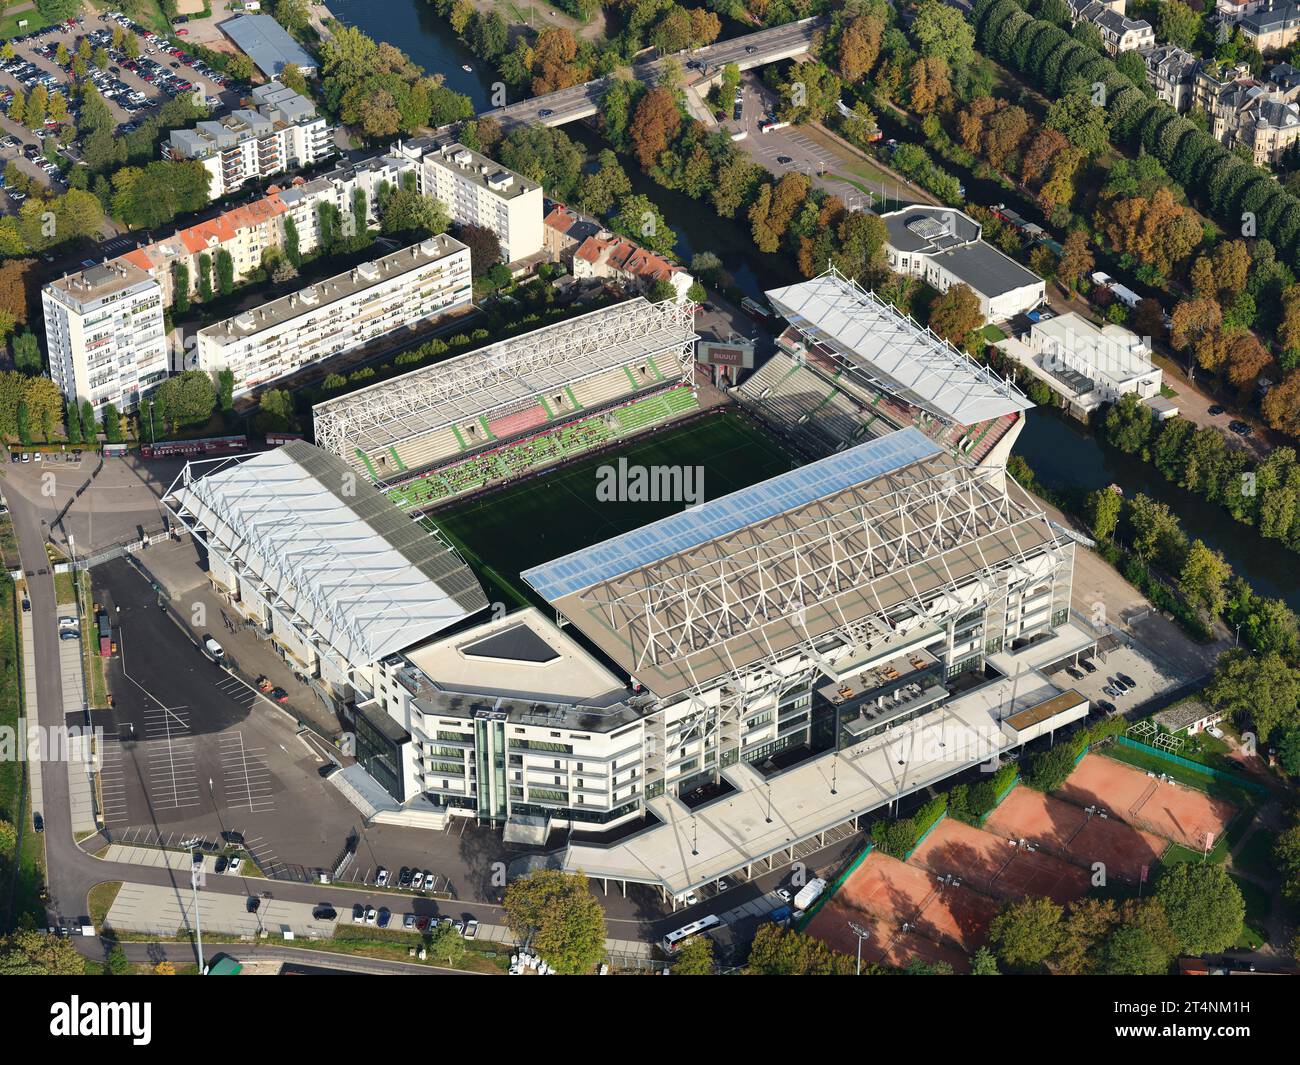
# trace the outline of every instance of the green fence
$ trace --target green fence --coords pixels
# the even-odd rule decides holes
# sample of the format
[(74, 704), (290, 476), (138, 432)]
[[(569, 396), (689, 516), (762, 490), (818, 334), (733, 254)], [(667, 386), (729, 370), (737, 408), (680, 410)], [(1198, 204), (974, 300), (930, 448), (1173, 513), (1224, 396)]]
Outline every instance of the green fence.
[(946, 808), (921, 835), (914, 846), (903, 856), (903, 861), (907, 861), (921, 846), (929, 835), (947, 816)]
[(996, 797), (992, 806), (978, 818), (978, 824), (982, 827), (988, 819), (996, 810), (1011, 792), (1020, 782), (1020, 778), (1017, 773), (1011, 780), (1004, 790)]
[(1254, 793), (1262, 795), (1268, 794), (1268, 789), (1259, 783), (1242, 776), (1226, 772), (1167, 751), (1133, 740), (1126, 736), (1120, 736), (1115, 738), (1118, 744), (1152, 756)]
[(829, 901), (874, 849), (874, 842), (869, 842), (865, 848), (840, 876), (821, 895), (798, 922), (797, 930), (802, 931), (825, 903)]

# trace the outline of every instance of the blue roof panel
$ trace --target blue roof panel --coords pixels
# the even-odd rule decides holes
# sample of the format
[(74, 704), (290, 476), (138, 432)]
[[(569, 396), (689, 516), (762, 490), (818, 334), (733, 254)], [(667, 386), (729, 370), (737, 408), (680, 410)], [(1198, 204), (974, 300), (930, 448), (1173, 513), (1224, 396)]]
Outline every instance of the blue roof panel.
[(910, 427), (858, 445), (812, 463), (524, 571), (520, 576), (551, 603), (575, 592), (706, 543), (814, 501), (941, 453), (943, 449), (918, 430)]

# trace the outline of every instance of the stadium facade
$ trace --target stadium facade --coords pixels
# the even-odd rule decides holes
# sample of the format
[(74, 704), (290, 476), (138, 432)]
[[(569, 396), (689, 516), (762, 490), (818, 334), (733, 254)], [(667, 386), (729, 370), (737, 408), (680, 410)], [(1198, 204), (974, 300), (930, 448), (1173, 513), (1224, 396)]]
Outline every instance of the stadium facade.
[[(424, 611), (401, 595), (376, 610), (376, 638), (335, 636), (316, 612), (338, 616), (317, 541), (335, 542), (363, 511), (388, 529), (396, 515), (412, 527), (410, 487), (549, 427), (553, 431), (685, 387), (692, 371), (690, 311), (636, 300), (421, 370), (316, 408), (319, 450), (292, 444), (287, 472), (266, 455), (200, 479), (188, 470), (168, 498), (175, 512), (209, 546), (214, 584), (249, 595), (254, 620), (283, 603), (302, 604), (291, 626), (344, 662), (329, 677), (367, 755), (353, 801), (371, 816), (430, 825), (461, 815), (502, 827), (507, 840), (540, 844), (569, 829), (565, 865), (611, 881), (649, 883), (675, 895), (725, 875), (756, 875), (868, 813), (1087, 715), (1087, 700), (1062, 694), (1046, 677), (1056, 664), (1094, 648), (1099, 636), (1070, 610), (1075, 545), (986, 452), (975, 458), (956, 430), (1005, 421), (1000, 439), (1014, 432), (1029, 402), (1009, 385), (835, 274), (768, 294), (804, 339), (842, 369), (914, 413), (913, 422), (866, 434), (801, 467), (521, 572), (542, 609), (488, 609), (468, 570), (436, 540), (439, 563)], [(355, 515), (294, 505), (308, 528), (283, 530), (261, 516), (282, 493), (256, 469), (261, 462), (269, 478), (314, 476), (313, 500), (337, 478), (361, 484), (367, 501)], [(619, 396), (584, 388), (621, 379)]]

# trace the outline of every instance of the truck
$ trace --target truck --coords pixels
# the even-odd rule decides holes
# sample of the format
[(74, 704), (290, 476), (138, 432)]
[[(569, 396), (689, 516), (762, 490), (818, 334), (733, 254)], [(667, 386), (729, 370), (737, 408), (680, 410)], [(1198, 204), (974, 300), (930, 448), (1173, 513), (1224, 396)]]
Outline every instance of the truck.
[(1130, 309), (1135, 307), (1142, 297), (1132, 290), (1117, 282), (1104, 272), (1098, 271), (1091, 274), (1091, 279), (1095, 285), (1107, 287), (1120, 302)]
[(796, 895), (794, 901), (795, 908), (806, 912), (809, 908), (820, 896), (826, 886), (826, 881), (822, 878), (815, 878), (807, 883)]

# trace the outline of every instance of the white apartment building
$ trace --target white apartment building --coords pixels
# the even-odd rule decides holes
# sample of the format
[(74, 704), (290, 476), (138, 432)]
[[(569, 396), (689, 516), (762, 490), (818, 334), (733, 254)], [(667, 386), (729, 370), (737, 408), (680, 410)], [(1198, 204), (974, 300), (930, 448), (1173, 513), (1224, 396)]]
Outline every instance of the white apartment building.
[(209, 371), (231, 368), (235, 375), (234, 394), (238, 396), (315, 362), (418, 324), (471, 302), (472, 289), (469, 248), (445, 235), (438, 235), (313, 285), (200, 330), (197, 335), (198, 367)]
[(134, 410), (142, 396), (168, 376), (168, 361), (161, 287), (148, 273), (121, 259), (91, 267), (45, 285), (42, 296), (51, 377), (69, 401), (89, 400), (98, 416), (109, 402), (122, 411)]
[(332, 130), (311, 101), (275, 81), (252, 90), (252, 108), (239, 108), (215, 120), (201, 121), (192, 129), (173, 130), (161, 149), (165, 159), (199, 161), (210, 174), (209, 193), (214, 200), (235, 191), (249, 181), (308, 166), (325, 159), (334, 152)]
[(493, 231), (500, 241), (503, 259), (508, 263), (528, 258), (542, 251), (544, 206), (541, 186), (458, 143), (438, 145), (429, 141), (408, 142), (405, 151), (420, 153), (419, 192), (435, 197), (446, 205), (453, 222), (477, 226)]

